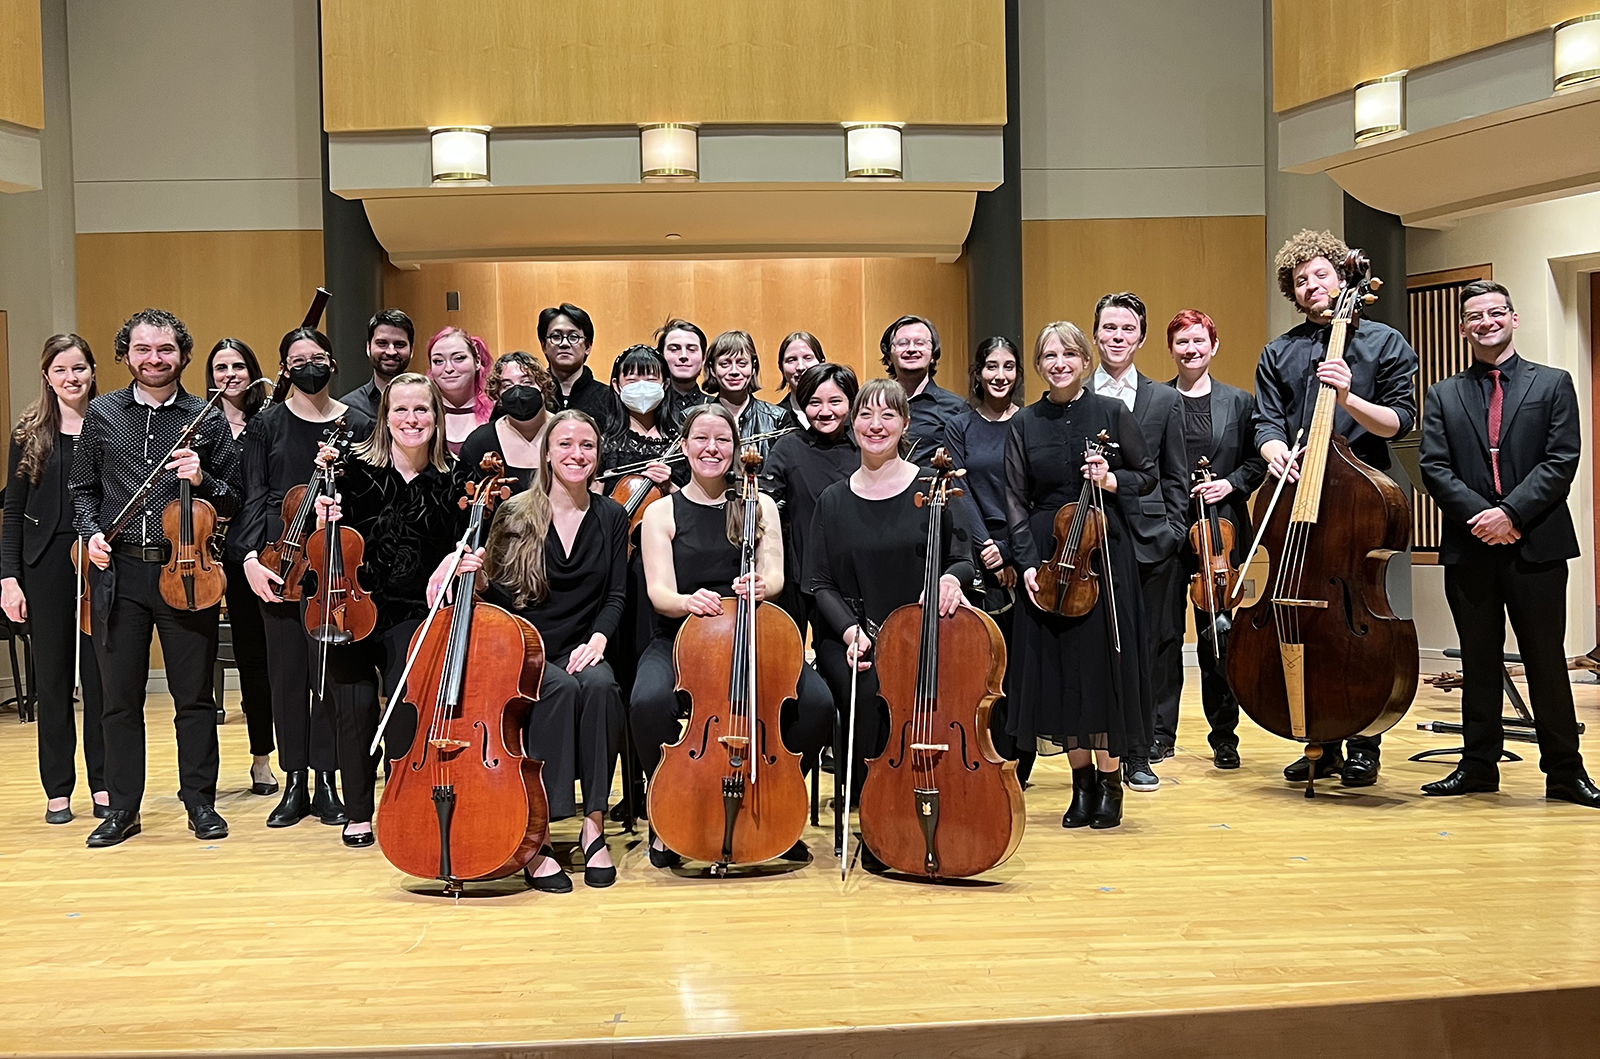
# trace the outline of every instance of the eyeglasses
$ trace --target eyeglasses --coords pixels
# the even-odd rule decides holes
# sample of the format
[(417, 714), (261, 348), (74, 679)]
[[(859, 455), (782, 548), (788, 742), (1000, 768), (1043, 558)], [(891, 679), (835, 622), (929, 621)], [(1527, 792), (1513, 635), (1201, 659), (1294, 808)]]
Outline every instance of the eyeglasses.
[(1502, 306), (1485, 311), (1476, 311), (1463, 314), (1463, 322), (1468, 325), (1479, 323), (1487, 319), (1498, 322), (1504, 320), (1511, 315), (1511, 310)]
[(546, 344), (558, 346), (562, 345), (575, 346), (585, 341), (585, 336), (580, 332), (564, 332), (551, 332), (547, 334)]
[(287, 366), (291, 369), (309, 364), (313, 364), (326, 366), (331, 365), (332, 362), (330, 357), (324, 354), (305, 358), (291, 358), (288, 362)]
[(927, 350), (931, 349), (931, 342), (920, 339), (897, 339), (892, 342), (892, 348), (899, 350), (914, 349), (923, 350)]

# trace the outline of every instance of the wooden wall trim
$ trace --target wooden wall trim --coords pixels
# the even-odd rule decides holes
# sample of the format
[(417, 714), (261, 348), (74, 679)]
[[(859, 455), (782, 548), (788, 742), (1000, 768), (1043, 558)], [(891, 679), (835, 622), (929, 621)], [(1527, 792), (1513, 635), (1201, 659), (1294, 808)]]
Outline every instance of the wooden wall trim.
[(1434, 286), (1452, 285), (1475, 280), (1492, 280), (1493, 276), (1492, 264), (1485, 264), (1407, 275), (1407, 290)]
[(42, 130), (44, 126), (41, 11), (38, 0), (0, 0), (0, 120), (35, 130)]
[(755, 0), (594, 0), (562, 5), (512, 0), (323, 0), (324, 127), (331, 133), (476, 123), (502, 127), (611, 125), (679, 121), (756, 125), (878, 120), (927, 125), (1000, 125), (1006, 122), (1004, 5), (1002, 0), (821, 0), (784, 4)]

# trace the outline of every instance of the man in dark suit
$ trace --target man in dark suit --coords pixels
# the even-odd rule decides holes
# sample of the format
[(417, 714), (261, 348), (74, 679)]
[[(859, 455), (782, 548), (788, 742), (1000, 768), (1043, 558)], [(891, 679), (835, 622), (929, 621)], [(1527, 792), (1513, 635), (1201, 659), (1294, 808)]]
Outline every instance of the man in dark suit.
[[(1234, 527), (1234, 545), (1228, 561), (1234, 568), (1243, 562), (1253, 532), (1248, 511), (1249, 498), (1266, 477), (1266, 461), (1259, 455), (1254, 426), (1255, 402), (1251, 393), (1213, 379), (1208, 369), (1219, 348), (1215, 324), (1204, 312), (1183, 309), (1166, 327), (1167, 344), (1179, 374), (1168, 382), (1180, 395), (1186, 465), (1192, 472), (1202, 457), (1209, 461), (1210, 482), (1193, 482), (1186, 522), (1190, 528), (1198, 521), (1200, 500)], [(1226, 646), (1232, 611), (1221, 598), (1216, 618), (1204, 608), (1194, 608), (1203, 705), (1215, 767), (1234, 770), (1240, 766), (1237, 734), (1239, 707), (1226, 678)], [(1182, 552), (1186, 573), (1194, 574), (1202, 564), (1187, 540), (1187, 529)]]
[(1502, 750), (1502, 660), (1507, 617), (1516, 635), (1528, 679), (1547, 797), (1600, 809), (1600, 791), (1584, 772), (1565, 655), (1567, 561), (1580, 553), (1566, 499), (1580, 463), (1581, 431), (1576, 391), (1568, 372), (1521, 359), (1513, 346), (1518, 319), (1506, 287), (1489, 281), (1475, 281), (1462, 288), (1460, 330), (1472, 349), (1472, 366), (1430, 388), (1424, 406), (1420, 465), (1424, 483), (1444, 514), (1440, 559), (1445, 568), (1445, 586), (1462, 650), (1464, 752), (1458, 767), (1445, 779), (1422, 786), (1425, 795), (1446, 796), (1498, 791), (1498, 765)]
[(1094, 340), (1102, 361), (1091, 378), (1095, 393), (1122, 400), (1139, 423), (1160, 475), (1159, 488), (1148, 496), (1117, 495), (1131, 530), (1140, 572), (1147, 653), (1150, 660), (1150, 701), (1144, 705), (1153, 718), (1154, 746), (1132, 749), (1124, 760), (1125, 784), (1134, 791), (1153, 791), (1160, 785), (1151, 763), (1173, 752), (1182, 684), (1182, 646), (1186, 583), (1180, 549), (1184, 539), (1188, 501), (1188, 478), (1179, 395), (1175, 389), (1155, 383), (1134, 368), (1134, 355), (1143, 343), (1146, 331), (1146, 309), (1142, 300), (1130, 292), (1103, 295), (1095, 307)]

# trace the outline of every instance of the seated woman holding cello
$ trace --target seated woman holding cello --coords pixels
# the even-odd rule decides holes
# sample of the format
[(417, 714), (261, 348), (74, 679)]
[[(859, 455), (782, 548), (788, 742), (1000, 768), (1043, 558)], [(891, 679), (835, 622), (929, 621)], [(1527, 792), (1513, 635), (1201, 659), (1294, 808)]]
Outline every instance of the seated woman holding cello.
[[(692, 476), (685, 487), (645, 511), (641, 542), (649, 597), (657, 615), (656, 632), (640, 658), (630, 706), (635, 743), (644, 772), (651, 778), (651, 819), (655, 821), (662, 807), (655, 784), (664, 744), (678, 740), (682, 710), (677, 689), (693, 683), (696, 668), (711, 662), (693, 655), (675, 655), (674, 644), (688, 616), (713, 617), (724, 613), (724, 596), (749, 597), (758, 603), (776, 597), (783, 587), (783, 544), (775, 503), (764, 494), (757, 498), (753, 572), (741, 575), (745, 529), (745, 504), (729, 496), (729, 478), (739, 454), (739, 432), (732, 415), (718, 403), (691, 408), (685, 419), (680, 440)], [(831, 733), (832, 701), (823, 682), (810, 667), (800, 664), (797, 634), (792, 641), (796, 658), (771, 660), (799, 667), (797, 700), (782, 703), (780, 725), (782, 740), (790, 754), (812, 754), (828, 743)], [(682, 858), (655, 835), (653, 823), (649, 857), (654, 867), (674, 867)], [(798, 841), (785, 858), (804, 859), (808, 854)]]
[[(544, 762), (543, 775), (551, 820), (575, 814), (574, 780), (581, 782), (583, 820), (579, 839), (585, 858), (584, 881), (590, 887), (612, 886), (617, 875), (605, 842), (603, 824), (615, 760), (625, 731), (621, 695), (606, 654), (623, 614), (626, 569), (627, 519), (620, 504), (589, 490), (600, 460), (599, 426), (583, 411), (571, 408), (551, 416), (545, 435), (543, 462), (533, 486), (500, 505), (484, 549), (462, 558), (460, 572), (485, 569), (488, 580), (481, 598), (528, 620), (540, 634), (546, 657), (538, 702), (528, 716), (524, 754)], [(531, 886), (544, 892), (569, 892), (573, 886), (547, 844), (527, 867)]]

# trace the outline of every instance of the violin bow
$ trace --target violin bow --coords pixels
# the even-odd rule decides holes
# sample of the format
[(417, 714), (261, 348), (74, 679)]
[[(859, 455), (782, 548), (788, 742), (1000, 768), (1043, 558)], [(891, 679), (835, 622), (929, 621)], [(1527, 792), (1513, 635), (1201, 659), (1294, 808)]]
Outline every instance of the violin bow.
[[(1106, 582), (1106, 596), (1114, 650), (1121, 656), (1120, 623), (1116, 607), (1114, 578), (1109, 550), (1109, 522), (1105, 514), (1104, 503), (1104, 490), (1099, 482), (1093, 482), (1094, 509), (1100, 514), (1101, 528), (1101, 554), (1103, 571)], [(1112, 448), (1120, 448), (1119, 444), (1110, 442), (1102, 430), (1097, 453), (1101, 455)]]
[(1289, 465), (1304, 451), (1301, 444), (1305, 431), (1302, 427), (1297, 433), (1295, 440), (1295, 448), (1290, 452), (1289, 461), (1285, 467), (1285, 472), (1279, 479), (1250, 549), (1243, 563), (1239, 569), (1240, 575), (1236, 580), (1230, 601), (1237, 599), (1244, 585), (1243, 571), (1247, 570), (1259, 549), (1287, 481)]
[[(1194, 493), (1199, 515), (1199, 523), (1202, 527), (1201, 540), (1205, 554), (1201, 556), (1202, 575), (1205, 579), (1205, 593), (1211, 618), (1208, 626), (1213, 643), (1214, 658), (1220, 659), (1221, 655), (1217, 625), (1217, 604), (1214, 579), (1210, 563), (1212, 550), (1215, 545), (1211, 538), (1206, 499), (1203, 492)], [(1201, 477), (1202, 486), (1210, 481), (1209, 460), (1202, 455), (1195, 474)]]

